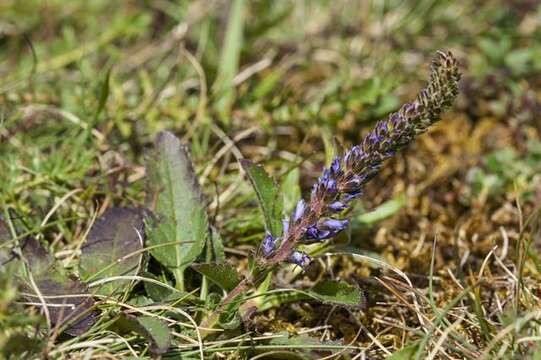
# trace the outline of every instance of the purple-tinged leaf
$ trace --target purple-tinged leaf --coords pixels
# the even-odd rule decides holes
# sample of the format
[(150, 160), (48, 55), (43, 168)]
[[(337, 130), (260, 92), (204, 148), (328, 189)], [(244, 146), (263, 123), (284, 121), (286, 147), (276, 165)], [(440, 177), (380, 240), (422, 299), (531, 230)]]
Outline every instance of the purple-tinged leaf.
[[(39, 276), (34, 280), (48, 311), (52, 327), (55, 328), (66, 327), (64, 332), (70, 335), (75, 336), (83, 334), (94, 324), (96, 314), (92, 309), (95, 303), (84, 284), (77, 280), (68, 277), (58, 272)], [(33, 287), (26, 285), (24, 290), (25, 292), (23, 296), (25, 300), (40, 308), (44, 307), (40, 297)]]
[(22, 241), (22, 253), (25, 259), (33, 274), (38, 277), (42, 275), (46, 274), (50, 271), (53, 266), (55, 261), (54, 258), (40, 242), (36, 238), (29, 236)]
[(53, 258), (41, 244), (34, 237), (28, 237), (25, 242), (22, 250), (23, 256), (26, 260), (35, 285), (27, 278), (24, 282), (23, 291), (23, 296), (27, 302), (42, 309), (46, 307), (53, 328), (65, 328), (64, 332), (70, 335), (77, 336), (87, 331), (95, 323), (95, 313), (92, 309), (94, 305), (94, 301), (88, 291), (86, 286), (78, 280), (67, 276), (64, 272), (57, 268)]
[[(79, 272), (84, 282), (90, 282), (117, 276), (130, 276), (137, 275), (140, 271), (143, 254), (142, 252), (144, 239), (143, 220), (143, 211), (139, 209), (123, 208), (110, 208), (93, 225), (81, 250), (81, 256), (79, 266)], [(131, 280), (118, 280), (101, 284), (97, 292), (103, 295), (117, 294), (125, 290), (130, 284)]]

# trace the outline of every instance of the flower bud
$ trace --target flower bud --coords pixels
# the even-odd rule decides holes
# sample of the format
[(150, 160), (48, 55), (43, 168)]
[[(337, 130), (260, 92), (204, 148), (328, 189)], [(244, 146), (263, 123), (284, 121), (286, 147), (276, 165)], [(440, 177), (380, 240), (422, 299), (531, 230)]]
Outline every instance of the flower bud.
[(309, 256), (302, 252), (298, 251), (293, 251), (289, 259), (290, 262), (299, 266), (303, 268), (310, 264), (311, 260)]
[(271, 255), (275, 248), (277, 241), (278, 240), (274, 237), (268, 232), (267, 231), (265, 237), (263, 240), (261, 246), (262, 253), (265, 258), (267, 258)]

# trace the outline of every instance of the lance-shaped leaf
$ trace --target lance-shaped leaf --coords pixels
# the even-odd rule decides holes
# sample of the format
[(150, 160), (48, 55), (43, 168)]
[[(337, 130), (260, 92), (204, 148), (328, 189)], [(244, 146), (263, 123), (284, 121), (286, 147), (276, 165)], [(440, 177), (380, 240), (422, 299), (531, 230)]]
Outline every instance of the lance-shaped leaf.
[[(143, 229), (143, 214), (141, 209), (119, 208), (111, 208), (105, 212), (103, 216), (94, 223), (81, 250), (81, 256), (79, 266), (79, 271), (83, 280), (89, 282), (111, 277), (137, 275), (141, 267), (144, 236)], [(119, 280), (105, 283), (98, 288), (98, 292), (103, 295), (109, 295), (121, 292), (130, 284), (132, 280)]]
[(328, 280), (330, 281), (323, 281), (316, 284), (309, 292), (313, 296), (325, 303), (333, 303), (339, 305), (358, 307), (364, 307), (365, 303), (365, 298), (363, 292), (357, 287), (341, 281)]
[(86, 286), (78, 280), (70, 277), (57, 268), (53, 258), (41, 244), (34, 237), (28, 237), (23, 246), (22, 253), (28, 264), (33, 281), (25, 277), (22, 293), (26, 301), (35, 306), (47, 309), (52, 328), (63, 328), (65, 333), (75, 336), (81, 335), (89, 329), (95, 322), (95, 313), (92, 309), (94, 305), (94, 301), (88, 291)]
[(266, 296), (262, 302), (258, 310), (263, 311), (274, 307), (278, 307), (286, 303), (295, 302), (305, 300), (316, 300), (325, 303), (330, 303), (346, 307), (363, 308), (366, 303), (365, 297), (362, 291), (358, 287), (339, 281), (328, 280), (317, 283), (312, 289), (294, 291), (290, 292), (276, 293)]
[(267, 173), (261, 165), (255, 164), (248, 160), (244, 159), (239, 161), (247, 175), (257, 195), (260, 208), (264, 218), (267, 230), (275, 237), (280, 236), (282, 231), (282, 219), (283, 197), (277, 185)]
[(211, 281), (225, 290), (228, 291), (232, 290), (240, 282), (240, 278), (235, 268), (227, 263), (203, 263), (199, 264), (193, 264), (192, 268), (208, 278)]
[(137, 317), (127, 314), (123, 314), (121, 318), (117, 322), (117, 327), (124, 331), (133, 331), (144, 337), (149, 343), (149, 348), (152, 353), (158, 355), (167, 352), (171, 343), (171, 336), (170, 331), (166, 323), (159, 319), (151, 316), (145, 316)]
[(154, 246), (150, 251), (153, 257), (173, 271), (177, 282), (177, 288), (184, 289), (183, 272), (202, 252), (208, 233), (208, 221), (201, 191), (195, 175), (188, 151), (172, 133), (164, 131), (157, 135), (154, 150), (149, 157), (146, 164), (147, 176), (147, 206), (154, 210), (155, 216), (151, 221), (152, 225), (148, 235), (149, 245)]

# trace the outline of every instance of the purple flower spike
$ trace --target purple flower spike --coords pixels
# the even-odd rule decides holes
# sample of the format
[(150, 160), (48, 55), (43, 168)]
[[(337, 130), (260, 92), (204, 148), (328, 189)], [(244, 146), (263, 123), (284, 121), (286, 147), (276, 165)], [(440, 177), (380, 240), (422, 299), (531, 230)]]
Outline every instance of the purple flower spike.
[(264, 257), (267, 258), (271, 255), (276, 245), (277, 239), (270, 234), (269, 232), (266, 232), (266, 234), (261, 246), (262, 252)]
[(290, 262), (299, 266), (303, 268), (310, 264), (311, 260), (309, 256), (302, 252), (298, 251), (293, 251), (289, 259)]
[(330, 209), (335, 212), (340, 212), (348, 208), (348, 207), (345, 203), (338, 201), (332, 202), (329, 206)]
[(298, 242), (312, 242), (325, 240), (335, 236), (349, 226), (348, 219), (335, 219), (339, 213), (349, 208), (351, 201), (362, 195), (365, 184), (379, 172), (385, 162), (439, 120), (443, 111), (450, 107), (458, 93), (458, 84), (460, 77), (457, 61), (450, 52), (438, 51), (432, 63), (430, 78), (427, 86), (419, 92), (416, 98), (409, 103), (404, 104), (399, 110), (377, 123), (374, 129), (367, 133), (360, 143), (350, 148), (344, 155), (334, 158), (329, 167), (324, 170), (314, 185), (308, 202), (300, 201), (290, 217), (291, 223), (285, 229), (278, 246), (277, 239), (267, 236), (262, 246), (263, 252), (268, 259), (267, 264), (274, 266), (286, 260), (304, 267), (309, 261), (309, 257), (295, 249)]
[(296, 222), (302, 217), (305, 211), (306, 207), (306, 203), (302, 198), (297, 204), (296, 208), (295, 209), (293, 217), (293, 221)]

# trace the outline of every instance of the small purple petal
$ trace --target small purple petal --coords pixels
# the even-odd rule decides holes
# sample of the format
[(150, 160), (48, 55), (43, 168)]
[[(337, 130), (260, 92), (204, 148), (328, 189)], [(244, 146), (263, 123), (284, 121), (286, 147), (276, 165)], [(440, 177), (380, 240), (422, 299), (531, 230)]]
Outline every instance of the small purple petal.
[(348, 193), (358, 191), (360, 187), (363, 180), (364, 179), (358, 176), (355, 176), (344, 184), (342, 185), (341, 190)]
[(337, 190), (337, 183), (335, 179), (329, 179), (326, 184), (326, 190), (331, 193), (335, 193)]
[(330, 169), (332, 173), (336, 174), (340, 169), (340, 157), (336, 156), (331, 164), (331, 165)]
[(339, 201), (332, 202), (329, 206), (330, 209), (336, 212), (339, 212), (345, 210), (348, 206), (345, 204)]
[(318, 237), (318, 230), (315, 226), (311, 226), (306, 229), (306, 236), (313, 239), (317, 239)]
[(326, 183), (330, 178), (330, 173), (329, 169), (325, 169), (323, 172), (322, 176), (320, 177), (319, 182), (324, 183)]
[(305, 236), (309, 239), (319, 241), (323, 240), (328, 239), (334, 236), (334, 234), (331, 230), (323, 229), (325, 230), (319, 229), (315, 226), (311, 226), (306, 229)]
[(336, 233), (333, 232), (328, 230), (319, 230), (318, 233), (318, 238), (316, 238), (320, 241), (324, 240), (329, 239), (335, 236)]
[(306, 207), (306, 203), (302, 198), (297, 204), (294, 214), (293, 219), (294, 222), (297, 222), (303, 215), (305, 211)]
[(388, 130), (388, 126), (386, 121), (382, 121), (378, 123), (376, 128), (377, 128), (378, 133), (383, 134), (387, 132)]
[(350, 221), (346, 219), (344, 220), (331, 219), (327, 219), (323, 221), (322, 225), (326, 228), (330, 229), (332, 231), (340, 231), (344, 229), (348, 226), (349, 222)]
[(343, 196), (342, 200), (345, 202), (349, 202), (357, 198), (361, 195), (362, 195), (362, 191), (361, 190), (357, 190), (359, 191), (352, 192)]
[(299, 266), (303, 268), (307, 266), (311, 261), (311, 258), (307, 255), (306, 254), (299, 251), (294, 251), (291, 255), (289, 259), (290, 262)]
[(357, 157), (360, 155), (360, 149), (358, 145), (354, 145), (346, 154), (345, 153), (344, 160), (347, 165), (350, 161), (355, 162)]
[(261, 246), (262, 252), (264, 257), (267, 258), (271, 255), (275, 247), (277, 239), (272, 236), (269, 232), (267, 232)]
[(369, 145), (370, 146), (374, 146), (380, 143), (382, 139), (382, 137), (378, 136), (377, 133), (373, 132), (372, 132), (367, 136), (366, 140), (368, 141)]
[(282, 219), (282, 227), (283, 225), (282, 233), (285, 234), (288, 232), (289, 228), (289, 220), (287, 218), (283, 218), (285, 219)]

